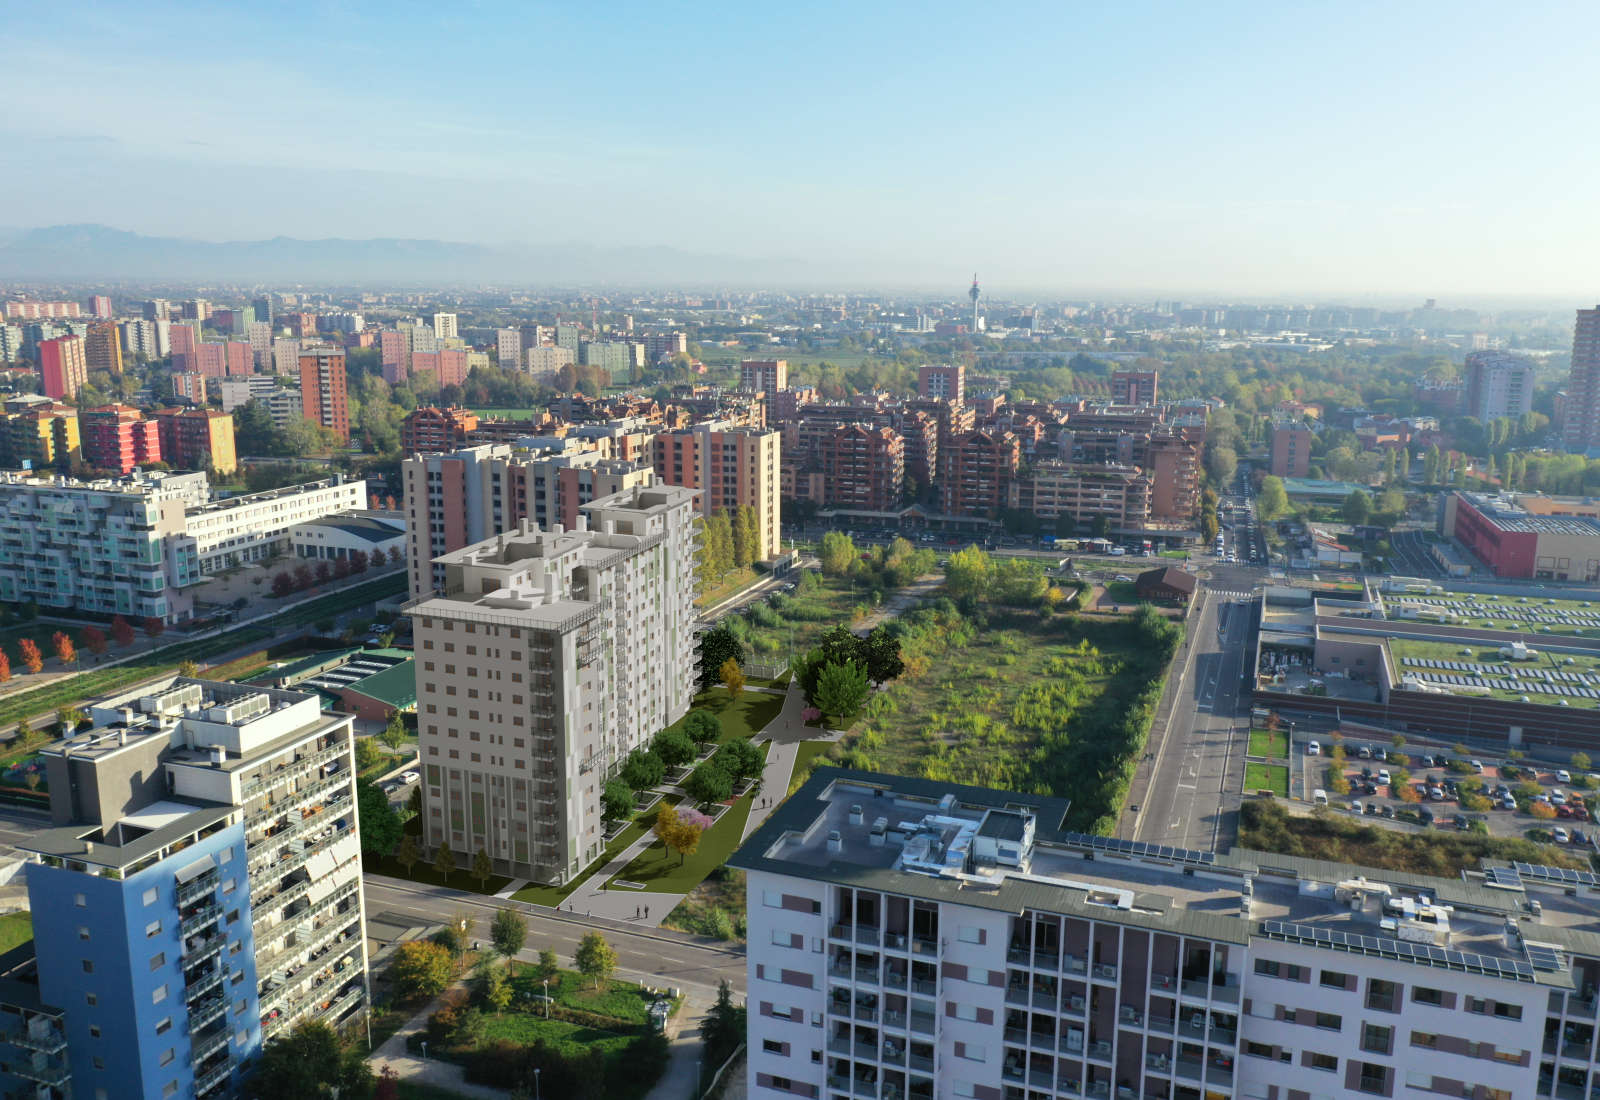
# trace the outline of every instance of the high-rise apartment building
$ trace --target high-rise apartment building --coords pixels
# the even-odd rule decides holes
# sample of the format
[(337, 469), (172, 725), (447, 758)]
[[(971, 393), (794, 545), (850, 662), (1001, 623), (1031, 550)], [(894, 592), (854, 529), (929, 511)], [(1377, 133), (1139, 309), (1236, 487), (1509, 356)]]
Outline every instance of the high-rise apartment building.
[(816, 502), (827, 508), (853, 511), (895, 513), (902, 507), (905, 471), (905, 439), (892, 428), (857, 423), (837, 426), (820, 444), (817, 460), (821, 499)]
[(511, 371), (520, 371), (524, 369), (522, 354), (523, 348), (521, 328), (501, 328), (496, 330), (497, 361), (501, 369)]
[(201, 342), (198, 324), (190, 322), (174, 322), (169, 325), (169, 343), (173, 369), (177, 371), (200, 371), (199, 351)]
[(144, 303), (142, 309), (143, 318), (148, 321), (170, 321), (172, 311), (170, 301), (162, 298), (148, 300)]
[(1269, 430), (1270, 450), (1270, 473), (1276, 477), (1304, 478), (1308, 476), (1311, 451), (1314, 437), (1311, 428), (1302, 422), (1281, 420), (1272, 422)]
[(443, 408), (429, 406), (416, 409), (405, 417), (401, 427), (401, 447), (404, 454), (450, 452), (467, 445), (468, 433), (477, 428), (478, 416), (470, 410), (454, 406)]
[(667, 332), (653, 332), (644, 334), (643, 341), (645, 356), (649, 362), (655, 363), (679, 354), (687, 354), (687, 337), (685, 332), (675, 330)]
[(76, 395), (79, 388), (87, 383), (87, 363), (84, 338), (77, 336), (61, 336), (38, 343), (39, 367), (42, 393), (51, 398), (70, 402)]
[(155, 412), (154, 419), (159, 431), (162, 457), (176, 469), (201, 470), (209, 468), (223, 475), (233, 473), (238, 467), (233, 419), (229, 414), (213, 409), (186, 409), (164, 408)]
[(1570, 452), (1586, 452), (1600, 447), (1600, 305), (1592, 309), (1578, 310), (1575, 324), (1569, 380), (1566, 389), (1567, 398), (1561, 427), (1564, 446)]
[(205, 377), (197, 372), (175, 373), (170, 376), (174, 395), (196, 405), (205, 405), (207, 401), (207, 382)]
[(52, 468), (67, 471), (82, 458), (79, 419), (75, 408), (39, 395), (20, 395), (6, 399), (4, 406), (4, 430), (0, 440), (5, 467), (43, 471)]
[(1203, 443), (1178, 432), (1162, 432), (1152, 437), (1147, 446), (1145, 471), (1151, 479), (1150, 518), (1155, 523), (1167, 525), (1187, 525), (1195, 521), (1200, 504), (1201, 460)]
[(303, 416), (338, 433), (344, 440), (349, 438), (349, 424), (346, 385), (345, 355), (341, 350), (324, 347), (302, 348), (299, 360), (300, 389)]
[(90, 467), (120, 474), (161, 461), (163, 457), (159, 429), (155, 421), (146, 419), (140, 410), (126, 405), (115, 404), (85, 410), (79, 414), (83, 459)]
[(423, 837), (428, 849), (450, 848), (461, 862), (486, 850), (500, 872), (550, 882), (567, 882), (605, 850), (600, 793), (629, 753), (686, 713), (695, 689), (694, 644), (695, 544), (692, 491), (662, 486), (629, 490), (585, 505), (576, 528), (538, 529), (530, 522), (487, 541), (443, 555), (444, 591), (408, 605), (416, 638), (418, 730), (423, 772)]
[[(1027, 477), (1012, 482), (1010, 508), (1032, 514), (1048, 524), (1056, 524), (1064, 517), (1073, 522), (1069, 533), (1090, 533), (1096, 521), (1103, 520), (1109, 532), (1138, 531), (1146, 525), (1150, 513), (1151, 479), (1137, 467), (1108, 464), (1085, 464), (1045, 460), (1032, 464)], [(1058, 525), (1057, 533), (1067, 533)]]
[(763, 392), (769, 395), (787, 389), (787, 361), (781, 360), (742, 360), (740, 368), (740, 387), (746, 390)]
[(1446, 878), (1244, 851), (1216, 853), (1067, 832), (1065, 800), (823, 767), (752, 835), (728, 863), (747, 874), (750, 1100), (857, 1097), (1034, 1099), (1063, 1097), (1198, 1100), (1442, 1096), (1495, 1100), (1581, 1095), (1593, 1082), (1600, 951), (1591, 931), (1597, 895), (1591, 877), (1540, 865), (1498, 863)]
[(1152, 406), (1157, 404), (1158, 386), (1158, 371), (1152, 370), (1117, 369), (1112, 372), (1111, 395), (1114, 404), (1128, 406)]
[(1008, 503), (1011, 481), (1016, 474), (1020, 460), (1020, 445), (1016, 434), (1006, 430), (994, 431), (976, 429), (959, 434), (940, 444), (939, 457), (940, 468), (939, 489), (942, 511), (949, 515), (994, 516)]
[(59, 1007), (72, 1096), (139, 1100), (242, 1096), (244, 1080), (263, 1043), (312, 1018), (349, 1031), (363, 1022), (369, 1003), (351, 716), (323, 712), (317, 695), (174, 677), (99, 701), (88, 709), (94, 728), (41, 750), (50, 787), (52, 827), (33, 833), (23, 847), (36, 859), (27, 876), (40, 997)]
[(1502, 417), (1519, 418), (1531, 410), (1534, 391), (1534, 365), (1529, 359), (1503, 352), (1483, 350), (1468, 353), (1465, 363), (1466, 383), (1466, 414), (1485, 422)]
[(576, 364), (575, 350), (557, 346), (533, 346), (524, 349), (524, 358), (527, 371), (537, 377), (554, 375), (565, 365)]
[(122, 374), (123, 365), (119, 335), (116, 324), (108, 320), (90, 323), (85, 338), (85, 354), (87, 369), (105, 371), (114, 376)]
[(299, 360), (302, 342), (296, 339), (275, 339), (273, 343), (273, 372), (280, 377), (299, 379)]
[(920, 366), (918, 372), (918, 396), (925, 400), (943, 400), (956, 405), (963, 405), (965, 396), (965, 365), (959, 364), (936, 364)]
[(441, 341), (459, 338), (457, 313), (435, 312), (432, 317), (432, 329), (437, 340)]
[(90, 313), (97, 319), (110, 319), (115, 316), (110, 295), (95, 295), (90, 298), (88, 305)]
[(445, 588), (445, 567), (435, 559), (518, 527), (525, 518), (540, 527), (575, 525), (585, 504), (655, 482), (653, 469), (634, 460), (607, 457), (605, 451), (574, 440), (533, 440), (529, 446), (498, 443), (463, 447), (446, 453), (423, 453), (402, 462), (403, 499), (408, 525), (407, 557), (410, 592), (414, 599)]
[(6, 306), (6, 317), (27, 320), (80, 318), (84, 315), (79, 302), (55, 301), (7, 301)]
[(698, 490), (700, 512), (707, 517), (725, 510), (731, 513), (740, 506), (755, 510), (760, 536), (758, 560), (769, 560), (781, 553), (780, 489), (781, 431), (736, 425), (726, 421), (707, 421), (679, 431), (663, 431), (655, 437), (654, 463), (657, 478), (664, 483)]
[(272, 374), (274, 370), (272, 351), (273, 331), (270, 321), (256, 320), (248, 324), (243, 335), (250, 346), (253, 359), (254, 373)]

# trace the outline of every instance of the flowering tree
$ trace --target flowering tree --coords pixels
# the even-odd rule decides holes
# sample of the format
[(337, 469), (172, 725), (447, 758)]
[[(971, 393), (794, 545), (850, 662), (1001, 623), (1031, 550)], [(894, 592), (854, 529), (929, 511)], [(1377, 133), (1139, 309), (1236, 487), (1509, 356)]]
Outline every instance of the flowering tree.
[(104, 654), (107, 649), (107, 637), (104, 631), (96, 627), (90, 626), (83, 629), (82, 636), (85, 646), (93, 653), (97, 655)]
[(111, 637), (119, 647), (125, 647), (134, 640), (135, 634), (133, 627), (120, 614), (113, 619), (111, 626)]
[(30, 673), (38, 674), (43, 668), (43, 659), (38, 646), (32, 639), (23, 638), (19, 643), (19, 647), (24, 664)]
[(52, 636), (52, 644), (56, 657), (65, 664), (71, 664), (76, 660), (77, 656), (75, 647), (70, 636), (63, 631), (57, 631)]

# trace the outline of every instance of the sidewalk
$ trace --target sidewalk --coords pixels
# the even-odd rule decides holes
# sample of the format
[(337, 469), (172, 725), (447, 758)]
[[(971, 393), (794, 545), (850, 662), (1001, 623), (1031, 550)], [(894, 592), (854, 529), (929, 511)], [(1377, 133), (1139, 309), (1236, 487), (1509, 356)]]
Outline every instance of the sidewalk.
[(702, 1065), (702, 1030), (704, 1021), (715, 1001), (715, 997), (696, 991), (685, 991), (685, 1001), (676, 1016), (668, 1022), (666, 1033), (671, 1045), (671, 1061), (660, 1079), (645, 1100), (698, 1100), (697, 1081), (715, 1070)]
[[(683, 898), (682, 894), (620, 889), (605, 890), (606, 883), (657, 841), (653, 832), (647, 832), (592, 875), (562, 902), (560, 909), (587, 916), (597, 914), (614, 920), (647, 927), (657, 927)], [(635, 915), (646, 907), (650, 916)]]
[[(465, 1082), (463, 1069), (453, 1063), (431, 1058), (426, 1060), (406, 1049), (409, 1036), (426, 1031), (428, 1017), (439, 1007), (440, 1000), (436, 998), (416, 1014), (400, 1029), (366, 1059), (376, 1075), (386, 1067), (393, 1069), (401, 1080), (423, 1083), (445, 1089), (464, 1097), (482, 1098), (486, 1100), (504, 1100), (506, 1093), (502, 1090)], [(464, 986), (466, 982), (457, 982), (451, 987)]]

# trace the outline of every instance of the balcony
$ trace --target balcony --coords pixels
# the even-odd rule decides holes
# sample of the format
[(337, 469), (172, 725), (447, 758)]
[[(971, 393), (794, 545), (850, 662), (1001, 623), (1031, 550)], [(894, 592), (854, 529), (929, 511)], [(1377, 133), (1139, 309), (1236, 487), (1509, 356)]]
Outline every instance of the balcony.
[(219, 876), (214, 868), (179, 887), (177, 893), (177, 902), (180, 908), (187, 906), (203, 897), (215, 892), (219, 884)]
[(935, 1016), (931, 1013), (913, 1011), (910, 1015), (910, 1031), (931, 1036), (935, 1030)]
[[(54, 1027), (33, 1028), (25, 1026), (22, 1030), (4, 1035), (2, 1041), (26, 1050), (46, 1054), (53, 1054), (65, 1049), (67, 1045), (67, 1039), (63, 1032)], [(36, 1017), (36, 1019), (45, 1019), (45, 1017)]]
[(1092, 969), (1092, 975), (1095, 980), (1110, 981), (1116, 981), (1118, 972), (1116, 965), (1100, 964), (1095, 964)]
[(192, 1003), (209, 991), (220, 988), (223, 980), (224, 971), (221, 966), (217, 966), (206, 973), (191, 980), (186, 980), (185, 996), (186, 1002)]
[(279, 784), (299, 777), (324, 764), (344, 756), (349, 752), (349, 744), (339, 741), (334, 745), (246, 781), (241, 787), (240, 798), (245, 802), (261, 792)]
[(226, 1009), (226, 997), (219, 991), (212, 995), (190, 1004), (188, 1013), (191, 1033), (198, 1031), (220, 1017)]
[(179, 931), (182, 936), (191, 936), (202, 928), (219, 920), (222, 914), (221, 908), (216, 902), (212, 901), (202, 905), (186, 916), (180, 918)]
[(47, 1059), (42, 1055), (36, 1055), (33, 1059), (10, 1062), (7, 1067), (10, 1073), (28, 1080), (61, 1089), (70, 1081), (71, 1073), (70, 1067)]
[(230, 1040), (230, 1032), (226, 1026), (204, 1035), (196, 1036), (192, 1043), (191, 1059), (199, 1063), (212, 1054), (227, 1047)]
[(195, 1077), (195, 1089), (197, 1095), (203, 1095), (213, 1088), (226, 1081), (232, 1075), (233, 1065), (231, 1058), (222, 1060), (218, 1065)]
[(1107, 1062), (1111, 1061), (1112, 1045), (1110, 1040), (1092, 1040), (1088, 1045), (1088, 1056), (1093, 1059)]

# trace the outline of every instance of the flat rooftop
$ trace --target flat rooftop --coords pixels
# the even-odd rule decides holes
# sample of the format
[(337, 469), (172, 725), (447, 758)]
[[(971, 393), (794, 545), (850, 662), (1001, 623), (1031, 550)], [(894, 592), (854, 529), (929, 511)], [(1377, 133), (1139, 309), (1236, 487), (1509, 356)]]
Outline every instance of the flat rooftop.
[(1522, 657), (1504, 655), (1502, 650), (1509, 648), (1493, 643), (1386, 638), (1325, 632), (1324, 636), (1359, 642), (1381, 643), (1387, 651), (1392, 675), (1398, 683), (1403, 677), (1457, 695), (1509, 701), (1593, 709), (1600, 708), (1600, 657), (1579, 653), (1547, 652), (1535, 644), (1522, 650)]
[[(1523, 874), (1514, 890), (1478, 874), (1445, 879), (1237, 849), (1223, 854), (1072, 833), (1060, 827), (1068, 805), (1065, 800), (820, 767), (810, 780), (750, 837), (729, 862), (733, 866), (1015, 913), (1035, 909), (1243, 943), (1255, 938), (1277, 938), (1507, 978), (1571, 988), (1570, 950), (1600, 955), (1600, 876), (1568, 898), (1561, 872)], [(1013, 858), (993, 853), (994, 841), (1016, 845), (1017, 820), (1029, 819), (1032, 838)], [(1550, 891), (1538, 919), (1524, 905), (1530, 889)], [(1543, 943), (1561, 948), (1558, 966), (1527, 945)], [(1520, 930), (1508, 935), (1508, 920)]]

